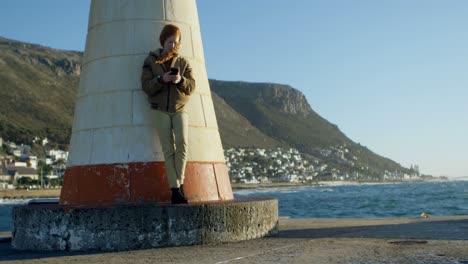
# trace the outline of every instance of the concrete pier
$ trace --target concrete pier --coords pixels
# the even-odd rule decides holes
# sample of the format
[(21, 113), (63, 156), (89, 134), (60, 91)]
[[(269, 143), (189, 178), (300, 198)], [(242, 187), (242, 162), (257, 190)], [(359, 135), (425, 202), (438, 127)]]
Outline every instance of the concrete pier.
[(403, 218), (373, 219), (295, 219), (279, 218), (280, 230), (278, 236), (262, 238), (234, 243), (227, 243), (141, 250), (109, 253), (95, 252), (19, 252), (12, 249), (10, 243), (0, 243), (0, 261), (7, 261), (1, 263), (72, 263), (130, 263), (134, 264), (143, 263), (256, 263), (376, 263), (414, 264), (418, 263), (451, 264), (468, 264), (468, 216), (457, 216), (455, 217)]
[(262, 199), (238, 199), (230, 201), (183, 205), (161, 204), (115, 205), (107, 207), (67, 207), (57, 204), (45, 204), (27, 205), (15, 207), (13, 211), (13, 235), (12, 244), (13, 248), (22, 250), (63, 251), (78, 251), (91, 250), (114, 251), (130, 250), (174, 246), (183, 246), (224, 242), (233, 242), (276, 234), (278, 230), (278, 200), (266, 198)]

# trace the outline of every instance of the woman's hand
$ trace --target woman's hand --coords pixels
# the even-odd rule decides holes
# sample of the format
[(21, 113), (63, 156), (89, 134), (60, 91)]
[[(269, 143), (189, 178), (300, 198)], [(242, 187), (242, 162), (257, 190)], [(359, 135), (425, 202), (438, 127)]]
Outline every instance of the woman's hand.
[(180, 82), (182, 78), (179, 74), (176, 75), (172, 75), (170, 71), (169, 71), (165, 73), (164, 74), (162, 78), (165, 83), (167, 83), (171, 82), (176, 84)]
[(175, 75), (172, 75), (176, 77), (175, 78), (173, 82), (176, 84), (180, 83), (180, 82), (182, 78), (179, 74)]

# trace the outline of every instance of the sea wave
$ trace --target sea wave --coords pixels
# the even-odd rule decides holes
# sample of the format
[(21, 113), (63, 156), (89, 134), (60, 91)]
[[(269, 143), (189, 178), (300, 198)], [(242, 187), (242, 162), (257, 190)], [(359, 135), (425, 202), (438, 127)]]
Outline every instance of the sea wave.
[(263, 187), (259, 188), (245, 189), (235, 190), (233, 191), (235, 195), (247, 196), (250, 195), (254, 194), (277, 193), (286, 194), (293, 193), (297, 193), (303, 191), (303, 187)]
[(27, 202), (31, 199), (8, 199), (0, 198), (0, 205), (3, 204), (22, 204), (29, 203)]

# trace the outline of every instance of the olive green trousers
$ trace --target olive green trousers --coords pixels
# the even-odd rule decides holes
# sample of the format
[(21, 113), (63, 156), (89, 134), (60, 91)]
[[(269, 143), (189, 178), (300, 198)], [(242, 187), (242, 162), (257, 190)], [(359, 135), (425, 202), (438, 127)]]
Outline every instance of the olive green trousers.
[(187, 160), (188, 138), (188, 113), (183, 111), (181, 112), (171, 113), (155, 110), (156, 126), (165, 161), (166, 171), (169, 183), (171, 188), (177, 188), (184, 183), (185, 171)]

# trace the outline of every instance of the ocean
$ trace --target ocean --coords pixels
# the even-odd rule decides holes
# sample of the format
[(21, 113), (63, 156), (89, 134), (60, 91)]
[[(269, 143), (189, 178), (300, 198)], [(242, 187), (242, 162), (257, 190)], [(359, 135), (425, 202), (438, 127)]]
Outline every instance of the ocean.
[[(395, 217), (419, 217), (423, 211), (430, 215), (428, 216), (468, 215), (468, 181), (447, 181), (445, 182), (399, 183), (389, 184), (368, 184), (337, 186), (314, 186), (247, 189), (234, 191), (235, 197), (273, 197), (279, 199), (279, 215), (294, 218), (372, 218)], [(12, 208), (19, 204), (25, 204), (27, 200), (0, 200), (0, 231), (11, 231), (11, 218)]]

